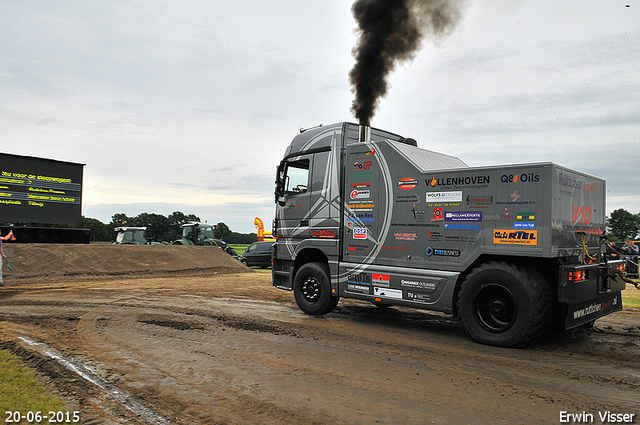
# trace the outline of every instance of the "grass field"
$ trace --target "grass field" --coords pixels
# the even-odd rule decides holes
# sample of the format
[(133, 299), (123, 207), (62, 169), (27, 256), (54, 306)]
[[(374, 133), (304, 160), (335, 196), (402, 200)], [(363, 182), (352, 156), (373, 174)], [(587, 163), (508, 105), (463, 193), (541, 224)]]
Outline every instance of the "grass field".
[(240, 255), (248, 248), (249, 244), (230, 244), (231, 247)]
[[(640, 290), (636, 289), (633, 285), (627, 283), (627, 288), (622, 294), (623, 304), (623, 308), (640, 308)], [(638, 282), (638, 279), (632, 279)]]
[[(43, 387), (36, 377), (35, 373), (7, 350), (0, 350), (0, 409), (6, 422), (21, 423), (48, 423), (51, 418), (55, 421), (60, 418), (73, 418), (73, 414), (69, 412), (60, 399), (54, 396), (45, 393)], [(24, 418), (28, 414), (32, 416)], [(23, 416), (22, 420), (18, 419)]]

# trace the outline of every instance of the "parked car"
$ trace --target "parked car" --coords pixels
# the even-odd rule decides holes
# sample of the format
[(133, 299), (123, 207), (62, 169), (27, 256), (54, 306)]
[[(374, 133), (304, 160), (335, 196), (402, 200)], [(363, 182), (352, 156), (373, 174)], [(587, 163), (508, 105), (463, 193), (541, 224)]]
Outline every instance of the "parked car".
[(255, 242), (250, 245), (240, 257), (240, 261), (247, 266), (260, 266), (264, 268), (271, 266), (271, 248), (274, 243), (273, 241), (262, 241), (258, 242)]

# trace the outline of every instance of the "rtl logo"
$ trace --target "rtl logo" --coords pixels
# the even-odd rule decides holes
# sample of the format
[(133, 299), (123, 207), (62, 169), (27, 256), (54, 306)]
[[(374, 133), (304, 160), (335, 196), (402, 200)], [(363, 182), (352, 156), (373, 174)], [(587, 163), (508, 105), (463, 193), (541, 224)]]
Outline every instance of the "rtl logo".
[(572, 212), (573, 224), (576, 224), (580, 218), (581, 224), (590, 224), (592, 219), (592, 208), (588, 206), (578, 205), (576, 209), (576, 204), (572, 204)]

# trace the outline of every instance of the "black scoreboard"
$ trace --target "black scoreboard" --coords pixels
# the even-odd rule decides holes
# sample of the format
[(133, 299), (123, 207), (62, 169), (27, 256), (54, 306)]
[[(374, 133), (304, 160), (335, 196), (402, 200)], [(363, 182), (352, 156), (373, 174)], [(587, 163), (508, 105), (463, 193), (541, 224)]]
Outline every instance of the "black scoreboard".
[(80, 164), (40, 158), (0, 153), (0, 222), (12, 223), (64, 224), (69, 225), (82, 223), (81, 202), (84, 164)]

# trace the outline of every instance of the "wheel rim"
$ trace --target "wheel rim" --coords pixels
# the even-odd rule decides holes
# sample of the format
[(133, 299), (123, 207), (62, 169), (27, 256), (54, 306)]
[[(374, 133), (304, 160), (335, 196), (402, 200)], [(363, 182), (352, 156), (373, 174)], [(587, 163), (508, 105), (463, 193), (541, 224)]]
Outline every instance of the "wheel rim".
[(481, 288), (476, 295), (474, 302), (474, 313), (480, 325), (485, 329), (491, 332), (499, 333), (508, 330), (515, 323), (517, 316), (517, 304), (513, 295), (507, 288), (499, 284), (490, 284)]
[(319, 282), (316, 278), (312, 276), (307, 276), (304, 280), (301, 285), (301, 294), (305, 301), (311, 304), (318, 302), (321, 292), (321, 287)]

